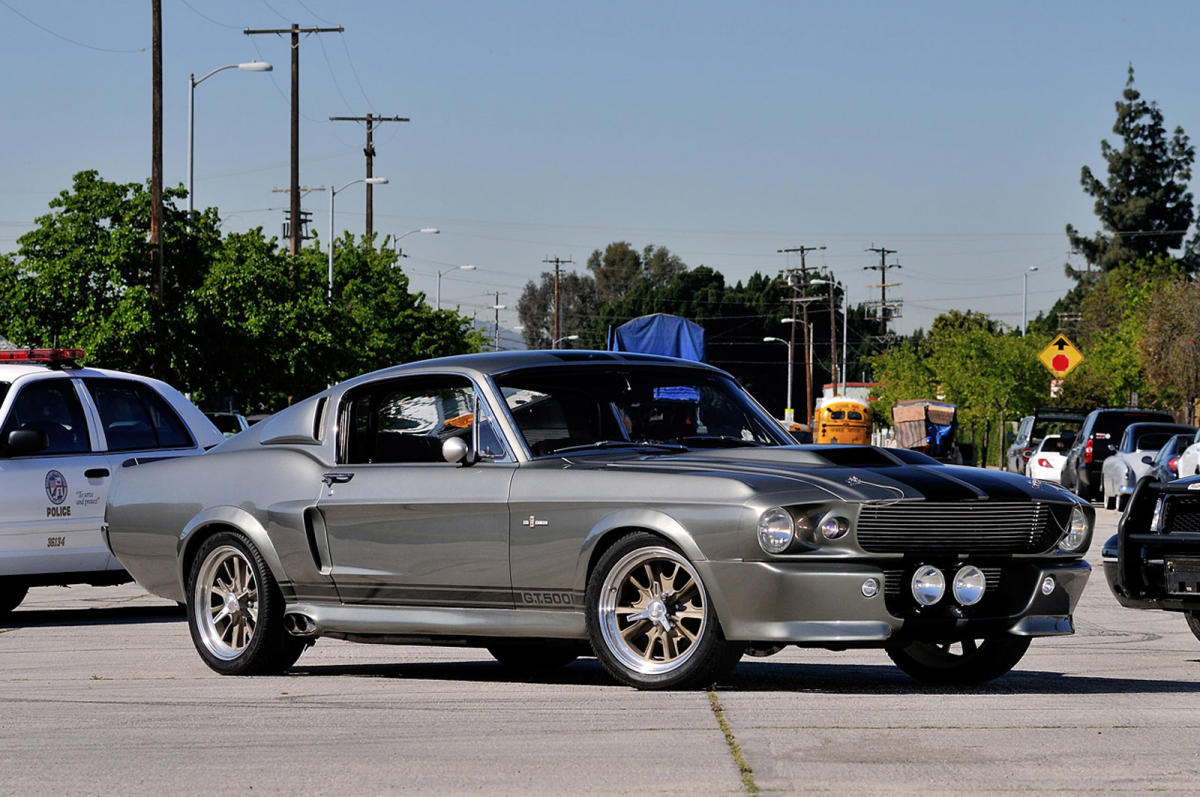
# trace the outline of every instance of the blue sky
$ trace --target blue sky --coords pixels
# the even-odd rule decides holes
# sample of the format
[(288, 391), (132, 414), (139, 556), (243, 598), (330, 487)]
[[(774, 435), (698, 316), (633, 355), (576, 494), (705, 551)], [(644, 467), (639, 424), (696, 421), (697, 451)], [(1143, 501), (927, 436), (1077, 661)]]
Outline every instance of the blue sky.
[[(164, 0), (165, 182), (185, 182), (188, 75), (239, 61), (271, 60), (274, 73), (222, 72), (196, 88), (196, 202), (220, 207), (226, 229), (279, 231), (288, 183), (288, 47), (284, 37), (245, 36), (241, 29), (341, 24), (346, 33), (307, 37), (301, 45), (301, 183), (310, 186), (340, 185), (364, 174), (363, 129), (327, 118), (369, 113), (412, 117), (411, 123), (383, 125), (376, 135), (375, 173), (391, 180), (375, 190), (376, 230), (382, 234), (439, 226), (440, 236), (411, 235), (402, 242), (413, 287), (434, 297), (437, 271), (469, 263), (479, 268), (442, 277), (442, 302), (489, 319), (499, 290), (502, 323), (515, 324), (519, 291), (556, 254), (582, 265), (591, 251), (615, 240), (667, 246), (692, 266), (711, 265), (732, 281), (795, 264), (776, 249), (825, 244), (808, 262), (832, 270), (855, 302), (874, 297), (871, 245), (897, 249), (894, 295), (905, 302), (896, 329), (906, 333), (950, 308), (979, 310), (1013, 326), (1021, 324), (1022, 271), (1037, 265), (1027, 284), (1031, 317), (1068, 290), (1066, 223), (1095, 230), (1092, 202), (1078, 185), (1081, 165), (1103, 173), (1099, 140), (1112, 137), (1113, 108), (1132, 62), (1140, 90), (1195, 139), (1200, 133), (1200, 107), (1194, 101), (1200, 54), (1193, 44), (1200, 8), (1195, 2), (853, 2), (383, 2), (314, 0)], [(10, 251), (75, 172), (90, 167), (119, 182), (146, 179), (150, 157), (150, 3), (0, 0), (0, 55), (5, 123), (0, 130), (0, 251)], [(362, 231), (361, 185), (338, 194), (336, 227)], [(322, 238), (327, 228), (328, 195), (315, 192), (304, 201)]]

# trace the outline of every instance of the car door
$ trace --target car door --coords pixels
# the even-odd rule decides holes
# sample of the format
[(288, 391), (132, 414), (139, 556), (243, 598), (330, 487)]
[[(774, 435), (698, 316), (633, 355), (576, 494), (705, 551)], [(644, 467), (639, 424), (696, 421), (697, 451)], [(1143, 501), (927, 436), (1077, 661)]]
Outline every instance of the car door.
[[(318, 505), (326, 528), (333, 580), (344, 603), (509, 608), (513, 607), (509, 564), (509, 487), (516, 466), (490, 420), (490, 416), (469, 379), (458, 375), (435, 375), (382, 380), (348, 392), (339, 411), (338, 467), (328, 473)], [(474, 422), (479, 421), (483, 459), (469, 466), (445, 462), (441, 444), (450, 437), (471, 438)]]
[(105, 457), (97, 451), (77, 382), (66, 375), (55, 375), (29, 380), (16, 386), (0, 435), (5, 440), (10, 432), (23, 429), (40, 431), (46, 436), (47, 448), (34, 454), (0, 458), (0, 484), (4, 485), (3, 511), (0, 515), (0, 575), (16, 575), (89, 572), (105, 570), (112, 558), (100, 535), (109, 480)]

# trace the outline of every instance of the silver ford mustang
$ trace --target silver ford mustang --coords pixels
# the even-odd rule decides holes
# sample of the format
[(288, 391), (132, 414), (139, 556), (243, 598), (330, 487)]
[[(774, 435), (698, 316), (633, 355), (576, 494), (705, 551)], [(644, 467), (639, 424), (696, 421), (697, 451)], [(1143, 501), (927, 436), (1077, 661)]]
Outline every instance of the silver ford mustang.
[(1005, 674), (1021, 659), (1032, 637), (1072, 633), (1072, 613), (1091, 570), (1084, 560), (1095, 516), (1091, 506), (1054, 485), (995, 471), (947, 466), (913, 452), (858, 446), (798, 446), (726, 372), (664, 357), (603, 352), (545, 351), (471, 355), (402, 365), (348, 380), (273, 416), (199, 457), (125, 463), (116, 475), (106, 514), (106, 542), (130, 573), (151, 592), (186, 604), (191, 636), (203, 660), (219, 674), (283, 672), (320, 636), (376, 643), (480, 645), (511, 668), (558, 667), (591, 652), (615, 679), (642, 689), (705, 685), (729, 671), (743, 654), (770, 655), (788, 644), (822, 648), (882, 647), (899, 667), (922, 682), (976, 684)]

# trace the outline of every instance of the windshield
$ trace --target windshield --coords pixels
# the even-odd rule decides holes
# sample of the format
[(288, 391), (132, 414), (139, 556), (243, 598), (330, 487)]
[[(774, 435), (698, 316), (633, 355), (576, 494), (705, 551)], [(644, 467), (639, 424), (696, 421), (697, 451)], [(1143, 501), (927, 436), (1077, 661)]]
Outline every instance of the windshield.
[(597, 448), (643, 446), (650, 450), (676, 451), (690, 448), (783, 445), (793, 443), (739, 386), (723, 375), (688, 368), (621, 366), (554, 367), (526, 369), (499, 376), (495, 379), (518, 430), (534, 457)]
[(10, 383), (0, 381), (0, 404), (2, 404), (10, 387)]

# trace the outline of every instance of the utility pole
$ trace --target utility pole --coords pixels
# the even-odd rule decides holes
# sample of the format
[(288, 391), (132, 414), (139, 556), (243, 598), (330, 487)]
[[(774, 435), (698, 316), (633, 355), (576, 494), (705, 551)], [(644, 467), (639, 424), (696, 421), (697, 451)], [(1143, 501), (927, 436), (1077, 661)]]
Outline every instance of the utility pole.
[(162, 225), (162, 195), (163, 175), (162, 166), (163, 152), (162, 148), (163, 132), (162, 55), (162, 15), (161, 0), (152, 0), (152, 146), (150, 234), (151, 254), (151, 280), (150, 291), (153, 296), (161, 298), (164, 292)]
[(506, 305), (499, 303), (500, 295), (506, 295), (507, 292), (495, 291), (495, 302), (491, 309), (495, 310), (494, 333), (494, 350), (499, 352), (499, 311), (506, 308)]
[(833, 278), (832, 272), (830, 272), (828, 278), (830, 329), (830, 348), (831, 364), (830, 375), (834, 395), (837, 395), (838, 373), (836, 354), (836, 325), (835, 302), (835, 282)]
[(373, 234), (373, 185), (369, 180), (373, 175), (373, 160), (375, 153), (373, 142), (373, 124), (380, 122), (409, 122), (410, 119), (397, 116), (389, 117), (376, 116), (369, 113), (364, 117), (353, 117), (337, 116), (329, 117), (330, 121), (353, 121), (366, 123), (366, 144), (364, 151), (366, 162), (366, 207), (365, 238), (369, 243)]
[(300, 34), (317, 34), (327, 32), (343, 32), (343, 26), (326, 28), (316, 27), (302, 28), (294, 23), (287, 29), (244, 29), (244, 35), (290, 34), (291, 56), (290, 140), (290, 173), (289, 254), (296, 255), (300, 250), (300, 212), (301, 196), (299, 178), (299, 54)]
[(546, 258), (542, 262), (546, 264), (553, 263), (554, 265), (553, 301), (554, 311), (553, 321), (552, 344), (551, 348), (556, 349), (560, 334), (560, 292), (559, 288), (560, 268), (561, 264), (571, 264), (574, 262), (570, 259), (564, 260), (556, 256), (553, 258)]
[[(814, 299), (807, 296), (807, 268), (805, 256), (808, 252), (824, 250), (825, 246), (803, 246), (779, 249), (778, 253), (799, 253), (801, 264), (799, 268), (787, 268), (780, 272), (788, 275), (788, 283), (793, 291), (793, 296), (785, 301), (791, 302), (790, 343), (789, 351), (793, 351), (795, 342), (796, 310), (798, 304), (802, 310), (802, 321), (803, 326), (806, 394), (805, 424), (811, 427), (812, 409), (812, 376), (809, 327), (807, 313), (807, 304)], [(789, 357), (789, 385), (793, 365)], [(794, 412), (793, 407), (785, 408), (785, 417), (788, 412)], [(796, 279), (796, 272), (800, 274), (799, 285)]]
[(878, 270), (880, 274), (880, 283), (866, 286), (870, 288), (879, 288), (881, 292), (879, 302), (871, 301), (863, 303), (869, 307), (879, 307), (878, 319), (880, 324), (879, 340), (886, 343), (888, 339), (887, 324), (889, 320), (899, 317), (899, 309), (902, 303), (900, 300), (887, 301), (887, 289), (891, 287), (898, 287), (901, 283), (887, 281), (886, 273), (889, 269), (902, 267), (897, 263), (887, 264), (886, 259), (887, 254), (895, 254), (898, 250), (891, 250), (884, 247), (872, 247), (865, 250), (879, 253), (881, 262), (877, 265), (867, 266), (863, 270)]

